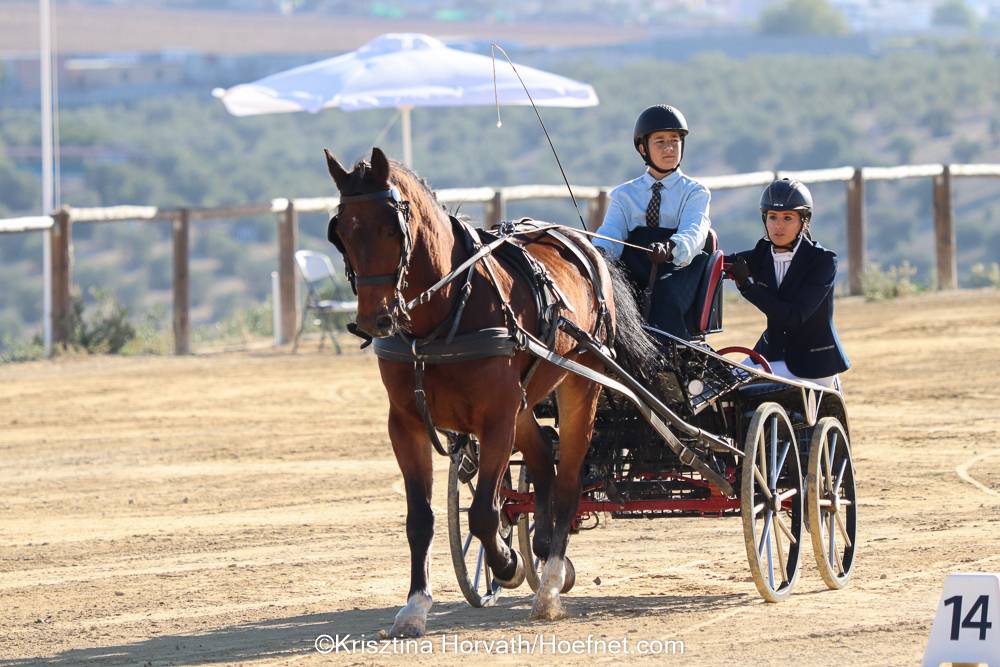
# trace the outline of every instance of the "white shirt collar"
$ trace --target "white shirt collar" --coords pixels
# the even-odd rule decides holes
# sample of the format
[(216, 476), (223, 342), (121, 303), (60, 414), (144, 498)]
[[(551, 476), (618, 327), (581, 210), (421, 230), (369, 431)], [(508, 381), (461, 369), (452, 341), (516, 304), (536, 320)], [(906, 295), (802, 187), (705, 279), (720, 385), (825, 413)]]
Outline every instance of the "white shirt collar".
[[(664, 189), (670, 189), (679, 182), (682, 176), (682, 173), (679, 167), (674, 171), (659, 181), (663, 184)], [(651, 188), (656, 181), (655, 177), (647, 170), (643, 175), (642, 179), (647, 188)]]
[(788, 252), (776, 252), (772, 245), (771, 251), (774, 262), (787, 263), (791, 261), (803, 241), (801, 235), (792, 250)]

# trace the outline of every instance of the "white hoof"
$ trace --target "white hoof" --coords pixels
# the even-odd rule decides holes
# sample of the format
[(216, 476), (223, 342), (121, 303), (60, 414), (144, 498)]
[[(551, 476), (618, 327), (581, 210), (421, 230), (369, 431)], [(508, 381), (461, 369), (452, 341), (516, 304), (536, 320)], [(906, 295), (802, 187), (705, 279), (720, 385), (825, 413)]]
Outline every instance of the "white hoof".
[(535, 597), (530, 616), (530, 620), (543, 621), (552, 621), (561, 619), (566, 617), (567, 615), (563, 608), (558, 595), (552, 598), (543, 598), (539, 592)]
[(554, 557), (548, 560), (543, 569), (538, 590), (532, 608), (530, 619), (535, 620), (556, 620), (566, 616), (560, 600), (560, 592), (565, 582), (565, 569), (563, 559)]
[(494, 576), (496, 582), (506, 589), (515, 589), (522, 585), (526, 577), (525, 563), (524, 558), (520, 555), (516, 549), (511, 549), (511, 554), (516, 562), (516, 567), (515, 572), (511, 579), (506, 581)]
[(415, 593), (409, 599), (406, 605), (397, 614), (388, 636), (392, 638), (411, 638), (424, 636), (426, 630), (426, 620), (428, 612), (432, 605), (432, 597), (422, 593)]

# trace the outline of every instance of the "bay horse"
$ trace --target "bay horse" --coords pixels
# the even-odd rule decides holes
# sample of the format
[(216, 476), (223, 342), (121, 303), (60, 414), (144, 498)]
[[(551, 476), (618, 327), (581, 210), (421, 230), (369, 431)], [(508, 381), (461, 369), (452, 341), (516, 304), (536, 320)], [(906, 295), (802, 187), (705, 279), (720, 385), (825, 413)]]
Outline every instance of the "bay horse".
[[(581, 468), (593, 430), (601, 385), (529, 354), (517, 340), (541, 336), (539, 303), (528, 280), (487, 251), (476, 260), (464, 236), (473, 230), (448, 216), (429, 188), (413, 171), (387, 158), (376, 146), (368, 163), (361, 161), (350, 172), (325, 150), (329, 172), (342, 197), (327, 234), (343, 254), (347, 273), (359, 298), (354, 332), (375, 339), (380, 374), (389, 398), (388, 433), (404, 482), (407, 504), (406, 529), (411, 558), (410, 585), (406, 605), (397, 613), (390, 637), (423, 636), (432, 599), (429, 577), (429, 552), (435, 527), (431, 504), (434, 427), (477, 437), (479, 442), (479, 481), (468, 516), (470, 530), (481, 542), (494, 578), (504, 587), (515, 588), (525, 580), (525, 559), (500, 540), (498, 491), (514, 447), (521, 452), (535, 483), (537, 506), (532, 550), (545, 563), (530, 617), (552, 620), (564, 615), (559, 596), (566, 576), (565, 559), (569, 534), (581, 494)], [(562, 227), (558, 236), (539, 231), (515, 235), (540, 271), (535, 275), (555, 298), (557, 315), (637, 360), (654, 353), (627, 285), (583, 235)], [(493, 332), (490, 345), (496, 345), (496, 331), (507, 332), (504, 352), (469, 356), (454, 364), (379, 354), (379, 344), (402, 340), (402, 354), (435, 339), (457, 346), (484, 331)], [(560, 446), (557, 471), (550, 447), (531, 409), (553, 391), (557, 399)], [(594, 370), (603, 371), (603, 364), (558, 326), (545, 333), (548, 348)], [(456, 280), (443, 281), (457, 269)]]

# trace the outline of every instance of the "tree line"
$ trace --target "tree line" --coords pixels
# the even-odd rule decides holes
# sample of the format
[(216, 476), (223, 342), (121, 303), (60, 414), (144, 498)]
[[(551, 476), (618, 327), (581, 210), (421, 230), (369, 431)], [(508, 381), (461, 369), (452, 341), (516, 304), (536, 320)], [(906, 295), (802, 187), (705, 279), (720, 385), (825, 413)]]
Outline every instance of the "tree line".
[[(572, 183), (614, 185), (642, 171), (630, 140), (635, 115), (648, 104), (667, 102), (683, 109), (691, 126), (682, 168), (694, 176), (768, 169), (808, 169), (848, 165), (886, 165), (925, 162), (1000, 162), (1000, 79), (995, 48), (971, 41), (946, 46), (927, 44), (885, 53), (881, 58), (774, 56), (736, 60), (717, 55), (701, 55), (684, 62), (643, 61), (612, 65), (590, 60), (565, 61), (549, 68), (593, 84), (602, 102), (596, 108), (540, 110)], [(366, 156), (375, 142), (397, 158), (401, 153), (398, 122), (393, 111), (331, 112), (240, 118), (228, 116), (219, 102), (205, 92), (65, 110), (61, 116), (62, 200), (75, 206), (137, 204), (204, 206), (262, 201), (278, 196), (315, 196), (334, 193), (323, 164), (322, 147), (329, 147), (346, 163)], [(558, 169), (530, 108), (502, 108), (503, 127), (497, 129), (495, 108), (417, 109), (413, 115), (415, 168), (434, 188), (560, 182)], [(210, 322), (266, 300), (275, 259), (273, 219), (262, 217), (223, 223), (198, 223), (192, 235), (192, 301), (195, 321)], [(77, 283), (85, 294), (94, 286), (109, 289), (136, 314), (169, 303), (170, 265), (169, 224), (80, 225), (74, 232)], [(886, 265), (907, 261), (926, 275), (932, 263), (930, 182), (873, 183), (868, 195), (871, 255)], [(0, 338), (34, 333), (41, 316), (40, 234), (0, 235)], [(30, 149), (40, 144), (36, 111), (0, 108), (0, 216), (32, 212), (41, 196)], [(972, 182), (955, 187), (960, 267), (1000, 259), (1000, 201), (995, 184)], [(755, 192), (740, 191), (717, 195), (712, 219), (726, 247), (748, 247), (760, 232)], [(817, 185), (817, 236), (826, 244), (843, 251), (843, 185)], [(508, 212), (573, 223), (576, 215), (566, 203), (526, 202)], [(325, 250), (324, 219), (302, 219), (302, 245)]]

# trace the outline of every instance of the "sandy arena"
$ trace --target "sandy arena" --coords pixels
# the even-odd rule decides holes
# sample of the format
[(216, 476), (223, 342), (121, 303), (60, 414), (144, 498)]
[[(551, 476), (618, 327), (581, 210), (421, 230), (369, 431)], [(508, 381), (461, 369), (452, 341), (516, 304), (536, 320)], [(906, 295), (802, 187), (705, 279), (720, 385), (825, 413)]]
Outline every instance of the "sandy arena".
[[(553, 623), (529, 623), (530, 590), (526, 585), (487, 610), (469, 608), (455, 584), (446, 535), (445, 484), (448, 462), (438, 456), (435, 499), (438, 521), (432, 559), (433, 608), (428, 624), (434, 655), (320, 655), (312, 646), (318, 634), (376, 637), (405, 600), (409, 570), (402, 487), (385, 428), (387, 403), (372, 354), (316, 352), (314, 340), (295, 356), (283, 350), (156, 358), (73, 357), (0, 367), (0, 665), (288, 663), (457, 662), (471, 642), (554, 636), (556, 640), (671, 640), (683, 642), (684, 655), (630, 655), (649, 663), (716, 665), (910, 665), (919, 663), (946, 573), (957, 571), (1000, 571), (1000, 292), (992, 290), (928, 295), (884, 303), (841, 299), (837, 322), (854, 367), (845, 377), (860, 497), (858, 565), (847, 590), (827, 591), (807, 550), (796, 591), (784, 604), (765, 604), (750, 579), (738, 518), (610, 522), (570, 540), (578, 586), (563, 599), (571, 618)], [(727, 303), (726, 333), (711, 339), (715, 345), (752, 343), (763, 322), (754, 310)], [(622, 655), (560, 655), (566, 663), (620, 662)], [(548, 663), (550, 653), (496, 657), (506, 663)]]

